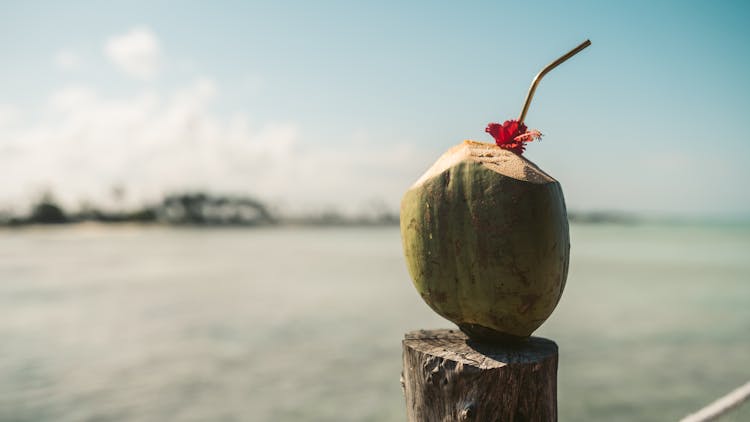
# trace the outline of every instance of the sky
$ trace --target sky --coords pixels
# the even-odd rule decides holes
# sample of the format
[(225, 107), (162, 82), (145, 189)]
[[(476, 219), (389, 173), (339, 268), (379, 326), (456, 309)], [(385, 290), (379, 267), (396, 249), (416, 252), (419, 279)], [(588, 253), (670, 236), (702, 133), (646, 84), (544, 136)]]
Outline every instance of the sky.
[(685, 216), (750, 217), (750, 139), (745, 124), (750, 116), (750, 3), (738, 1), (506, 2), (330, 2), (249, 1), (181, 2), (150, 1), (71, 2), (0, 1), (0, 210), (22, 208), (48, 190), (69, 208), (85, 203), (112, 204), (115, 186), (126, 192), (118, 201), (132, 206), (159, 198), (163, 193), (200, 190), (252, 195), (287, 213), (335, 210), (354, 213), (377, 206), (397, 210), (403, 192), (447, 149), (465, 139), (493, 141), (484, 131), (487, 123), (517, 118), (532, 78), (545, 65), (588, 38), (593, 45), (547, 75), (538, 89), (525, 122), (545, 134), (543, 141), (530, 144), (525, 155), (562, 183), (569, 211), (614, 211)]

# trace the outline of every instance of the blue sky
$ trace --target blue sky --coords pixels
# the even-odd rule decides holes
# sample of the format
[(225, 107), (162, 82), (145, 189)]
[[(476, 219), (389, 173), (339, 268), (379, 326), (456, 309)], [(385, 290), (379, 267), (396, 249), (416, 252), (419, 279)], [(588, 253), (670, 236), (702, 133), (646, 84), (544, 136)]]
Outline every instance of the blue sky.
[(446, 149), (464, 139), (492, 141), (483, 131), (488, 122), (516, 118), (533, 75), (550, 61), (589, 37), (593, 45), (549, 74), (540, 85), (526, 121), (546, 135), (540, 144), (531, 144), (524, 155), (561, 181), (570, 210), (619, 210), (660, 214), (750, 216), (750, 168), (750, 142), (744, 124), (750, 114), (749, 6), (742, 2), (414, 2), (180, 2), (4, 2), (0, 4), (0, 173), (0, 208), (18, 206), (48, 188), (69, 204), (108, 201), (112, 185), (125, 186), (130, 203), (156, 198), (166, 190), (202, 189), (253, 194), (288, 210), (342, 209), (355, 212), (381, 202), (395, 209), (404, 190)]

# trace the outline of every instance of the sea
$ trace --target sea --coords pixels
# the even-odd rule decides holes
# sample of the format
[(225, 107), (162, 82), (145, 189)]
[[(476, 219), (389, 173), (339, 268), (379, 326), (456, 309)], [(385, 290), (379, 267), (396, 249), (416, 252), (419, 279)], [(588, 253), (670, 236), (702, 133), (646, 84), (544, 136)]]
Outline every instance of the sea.
[[(26, 422), (121, 421), (404, 421), (406, 413), (400, 381), (403, 333), (417, 329), (454, 327), (425, 306), (413, 287), (405, 266), (398, 227), (359, 227), (179, 228), (159, 226), (81, 224), (0, 230), (0, 421)], [(620, 224), (572, 224), (571, 229), (571, 265), (566, 289), (555, 312), (534, 335), (550, 338), (559, 345), (558, 401), (560, 421), (676, 421), (750, 380), (750, 224), (652, 222)], [(720, 421), (750, 421), (750, 404), (746, 403)]]

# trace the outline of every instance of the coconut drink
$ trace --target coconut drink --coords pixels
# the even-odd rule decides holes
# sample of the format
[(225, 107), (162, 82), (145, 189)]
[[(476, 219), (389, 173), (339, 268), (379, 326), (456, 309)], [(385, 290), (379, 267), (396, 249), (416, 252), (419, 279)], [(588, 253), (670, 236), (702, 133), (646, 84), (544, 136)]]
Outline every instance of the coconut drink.
[(527, 143), (540, 138), (542, 133), (527, 128), (523, 121), (539, 80), (549, 71), (591, 43), (587, 41), (542, 70), (533, 81), (519, 119), (489, 124), (486, 129), (496, 143), (465, 141), (449, 149), (406, 191), (401, 203), (400, 222), (403, 245), (408, 269), (418, 293), (434, 311), (454, 323), (471, 338), (497, 342), (515, 341), (528, 337), (549, 317), (561, 298), (568, 273), (570, 246), (566, 207), (560, 183), (522, 155)]

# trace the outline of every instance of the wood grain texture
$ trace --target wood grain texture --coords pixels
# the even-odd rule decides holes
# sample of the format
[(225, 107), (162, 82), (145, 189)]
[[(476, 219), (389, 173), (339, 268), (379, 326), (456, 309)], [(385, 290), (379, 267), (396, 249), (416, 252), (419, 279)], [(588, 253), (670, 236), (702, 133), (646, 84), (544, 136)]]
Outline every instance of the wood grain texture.
[(406, 399), (408, 422), (475, 421), (488, 422), (557, 421), (557, 375), (558, 347), (552, 340), (536, 337), (531, 337), (521, 342), (505, 345), (482, 343), (470, 339), (459, 330), (422, 330), (407, 333), (403, 342), (403, 382)]

